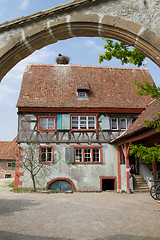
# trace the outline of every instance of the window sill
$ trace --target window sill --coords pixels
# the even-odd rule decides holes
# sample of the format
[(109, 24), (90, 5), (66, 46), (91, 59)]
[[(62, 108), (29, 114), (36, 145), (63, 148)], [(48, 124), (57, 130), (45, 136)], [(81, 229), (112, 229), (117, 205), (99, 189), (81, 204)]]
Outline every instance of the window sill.
[(76, 163), (76, 162), (72, 164), (77, 165), (103, 165), (103, 162), (99, 162), (93, 163), (94, 162), (88, 163), (90, 162), (82, 163)]

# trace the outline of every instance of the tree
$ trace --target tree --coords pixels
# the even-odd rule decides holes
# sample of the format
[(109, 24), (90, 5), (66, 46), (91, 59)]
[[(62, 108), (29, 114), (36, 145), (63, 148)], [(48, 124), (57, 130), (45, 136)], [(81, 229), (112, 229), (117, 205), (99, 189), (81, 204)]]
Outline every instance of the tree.
[(141, 144), (137, 145), (131, 145), (130, 150), (130, 155), (134, 155), (134, 156), (142, 159), (144, 163), (148, 164), (150, 163), (154, 163), (155, 161), (159, 161), (160, 163), (160, 145), (156, 145), (156, 143), (154, 146), (150, 147), (146, 147)]
[[(138, 65), (138, 67), (142, 66), (145, 56), (139, 52), (136, 48), (132, 48), (132, 49), (124, 43), (120, 42), (121, 43), (115, 42), (114, 44), (112, 39), (106, 39), (102, 38), (107, 42), (107, 45), (104, 45), (104, 49), (106, 49), (105, 53), (100, 55), (99, 56), (99, 63), (103, 62), (105, 60), (109, 61), (114, 57), (121, 60), (122, 65), (124, 64), (131, 63), (135, 65), (135, 66)], [(130, 155), (133, 155), (142, 159), (146, 163), (151, 163), (156, 161), (160, 161), (160, 145), (155, 145), (151, 147), (146, 147), (141, 144), (139, 145), (131, 145), (130, 151)], [(150, 84), (146, 79), (142, 84), (135, 80), (133, 84), (135, 84), (138, 88), (137, 95), (143, 96), (149, 95), (153, 98), (160, 98), (160, 87), (157, 87), (154, 82), (154, 84)], [(156, 121), (148, 121), (144, 120), (145, 124), (146, 122), (146, 127), (153, 128), (160, 132), (160, 120)], [(159, 116), (160, 116), (160, 113), (154, 113)]]
[(120, 60), (121, 60), (122, 65), (129, 63), (131, 63), (135, 65), (138, 65), (138, 67), (142, 66), (143, 62), (143, 61), (145, 58), (146, 57), (135, 48), (130, 49), (132, 48), (131, 47), (122, 42), (115, 42), (114, 44), (113, 40), (109, 39), (101, 38), (107, 42), (107, 44), (103, 46), (106, 51), (104, 53), (99, 55), (99, 63), (101, 63), (105, 60), (109, 61), (114, 57)]
[(36, 176), (37, 176), (39, 172), (43, 170), (43, 172), (45, 171), (47, 173), (49, 166), (47, 166), (40, 161), (39, 158), (39, 144), (37, 143), (27, 143), (29, 144), (25, 144), (24, 148), (20, 147), (21, 155), (21, 161), (20, 161), (22, 165), (26, 170), (30, 172), (31, 177), (33, 185), (34, 192), (35, 191), (37, 190), (36, 185)]

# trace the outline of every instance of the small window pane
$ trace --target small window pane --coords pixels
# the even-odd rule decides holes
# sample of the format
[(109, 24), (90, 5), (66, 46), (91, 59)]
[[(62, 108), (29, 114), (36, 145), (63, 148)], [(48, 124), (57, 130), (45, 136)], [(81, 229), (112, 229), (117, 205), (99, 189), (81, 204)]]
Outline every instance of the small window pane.
[(87, 117), (85, 116), (81, 116), (80, 119), (80, 129), (87, 129)]
[(120, 119), (120, 129), (124, 130), (127, 129), (127, 119), (123, 118), (124, 119)]
[(76, 116), (72, 117), (72, 129), (78, 129), (78, 118), (79, 117)]
[(12, 163), (8, 163), (8, 167), (12, 167)]
[(116, 118), (112, 118), (111, 121), (111, 127), (113, 130), (117, 130), (118, 128), (118, 119)]
[(75, 162), (78, 162), (76, 163), (81, 162), (82, 162), (82, 149), (75, 149)]
[(100, 149), (93, 149), (93, 162), (99, 162), (100, 161), (99, 150)]
[(43, 118), (40, 118), (40, 129), (47, 129), (47, 119)]
[(48, 129), (54, 129), (55, 128), (54, 123), (54, 118), (48, 118)]
[(95, 117), (93, 116), (89, 116), (88, 119), (88, 129), (95, 129)]
[(84, 149), (84, 162), (91, 162), (91, 149)]

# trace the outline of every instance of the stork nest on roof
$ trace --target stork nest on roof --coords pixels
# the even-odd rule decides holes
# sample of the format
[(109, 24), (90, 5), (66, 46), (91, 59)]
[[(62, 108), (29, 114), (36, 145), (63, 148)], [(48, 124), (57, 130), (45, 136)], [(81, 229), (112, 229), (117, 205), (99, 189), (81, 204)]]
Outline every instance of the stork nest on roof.
[(67, 56), (64, 56), (60, 54), (59, 54), (56, 59), (56, 63), (59, 64), (68, 64), (70, 60), (71, 59)]

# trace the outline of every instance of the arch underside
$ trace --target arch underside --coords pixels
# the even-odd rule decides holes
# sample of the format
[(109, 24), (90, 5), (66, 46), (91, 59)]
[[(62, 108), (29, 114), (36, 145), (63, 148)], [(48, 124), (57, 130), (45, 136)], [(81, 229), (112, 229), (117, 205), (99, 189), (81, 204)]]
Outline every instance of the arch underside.
[(0, 79), (2, 79), (7, 72), (20, 61), (26, 57), (30, 55), (36, 50), (40, 49), (45, 46), (52, 44), (60, 40), (64, 40), (75, 37), (102, 37), (115, 39), (123, 42), (131, 46), (135, 46), (139, 51), (149, 58), (159, 66), (160, 66), (159, 48), (160, 41), (160, 37), (156, 35), (150, 30), (145, 30), (139, 25), (130, 21), (125, 20), (117, 17), (105, 16), (104, 20), (100, 23), (92, 19), (88, 19), (91, 17), (85, 15), (86, 20), (82, 17), (83, 21), (76, 21), (74, 20), (66, 23), (66, 19), (57, 23), (49, 21), (49, 25), (47, 22), (42, 22), (35, 26), (31, 27), (26, 30), (22, 30), (14, 35), (12, 40), (8, 41), (6, 45), (1, 49), (0, 68)]

